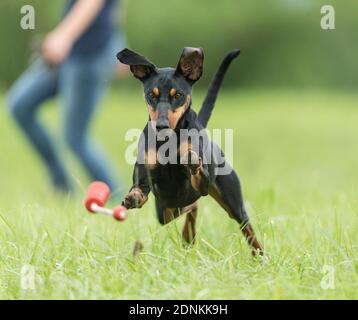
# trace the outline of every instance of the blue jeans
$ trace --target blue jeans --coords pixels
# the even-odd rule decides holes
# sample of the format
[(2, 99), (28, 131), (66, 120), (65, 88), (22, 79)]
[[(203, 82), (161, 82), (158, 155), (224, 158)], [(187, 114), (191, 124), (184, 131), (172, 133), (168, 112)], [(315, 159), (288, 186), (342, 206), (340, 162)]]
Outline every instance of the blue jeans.
[(37, 116), (38, 111), (43, 102), (59, 94), (62, 111), (63, 136), (66, 143), (80, 161), (92, 179), (106, 182), (113, 190), (117, 187), (111, 166), (100, 149), (89, 136), (89, 126), (100, 99), (111, 77), (116, 61), (115, 54), (120, 48), (115, 46), (115, 40), (106, 47), (97, 54), (90, 57), (71, 57), (58, 67), (50, 67), (41, 58), (32, 64), (14, 84), (8, 93), (8, 105), (12, 115), (44, 162), (48, 169), (55, 187), (68, 192), (72, 188), (67, 172), (51, 139)]

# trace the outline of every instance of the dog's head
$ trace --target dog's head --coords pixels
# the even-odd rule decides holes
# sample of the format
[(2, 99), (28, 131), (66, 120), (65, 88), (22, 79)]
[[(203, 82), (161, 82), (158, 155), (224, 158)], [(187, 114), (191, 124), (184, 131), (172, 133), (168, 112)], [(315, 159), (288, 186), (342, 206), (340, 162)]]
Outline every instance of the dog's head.
[(142, 81), (144, 88), (144, 94), (147, 105), (150, 118), (155, 124), (158, 131), (165, 129), (175, 129), (184, 114), (191, 104), (192, 86), (202, 75), (204, 55), (202, 48), (193, 48), (188, 47), (184, 48), (176, 68), (158, 68), (145, 57), (128, 49), (124, 49), (117, 54), (118, 60), (124, 64), (129, 65), (131, 71), (136, 78)]

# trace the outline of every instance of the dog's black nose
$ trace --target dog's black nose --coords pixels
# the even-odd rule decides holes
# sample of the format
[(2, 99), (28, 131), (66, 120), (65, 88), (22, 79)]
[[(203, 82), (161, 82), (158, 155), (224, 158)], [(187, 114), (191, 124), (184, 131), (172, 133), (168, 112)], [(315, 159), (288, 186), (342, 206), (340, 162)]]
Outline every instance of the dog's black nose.
[(156, 121), (156, 129), (159, 131), (164, 129), (168, 129), (169, 127), (168, 110), (170, 109), (170, 105), (166, 103), (158, 103), (157, 107), (158, 113), (158, 117)]
[(169, 122), (167, 118), (163, 116), (159, 116), (159, 117), (156, 122), (156, 129), (159, 131), (164, 129), (168, 129), (169, 127)]

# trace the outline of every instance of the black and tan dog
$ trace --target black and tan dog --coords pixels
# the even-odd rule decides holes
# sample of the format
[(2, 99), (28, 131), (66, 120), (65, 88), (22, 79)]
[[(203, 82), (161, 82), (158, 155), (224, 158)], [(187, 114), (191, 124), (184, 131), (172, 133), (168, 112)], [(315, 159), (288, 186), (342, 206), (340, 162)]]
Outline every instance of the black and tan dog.
[[(263, 249), (256, 237), (245, 209), (239, 179), (235, 172), (225, 160), (223, 153), (217, 145), (211, 142), (205, 145), (201, 139), (196, 149), (192, 146), (191, 139), (177, 139), (174, 158), (177, 162), (162, 163), (158, 160), (161, 156), (158, 151), (166, 140), (158, 139), (153, 147), (147, 143), (151, 131), (156, 136), (162, 132), (168, 130), (178, 137), (183, 131), (195, 129), (201, 133), (206, 126), (214, 106), (218, 92), (225, 74), (232, 60), (239, 55), (239, 50), (232, 51), (224, 58), (210, 85), (208, 92), (198, 116), (191, 108), (192, 94), (192, 86), (202, 75), (204, 57), (202, 49), (186, 47), (183, 51), (178, 64), (176, 68), (158, 68), (143, 56), (128, 49), (124, 49), (117, 54), (117, 58), (123, 63), (130, 66), (132, 74), (143, 83), (145, 100), (148, 108), (149, 120), (143, 132), (144, 143), (139, 143), (138, 155), (144, 161), (136, 161), (133, 177), (133, 186), (123, 202), (127, 208), (140, 208), (147, 200), (148, 195), (151, 190), (155, 196), (157, 215), (160, 223), (165, 224), (182, 214), (187, 215), (183, 231), (183, 237), (186, 242), (191, 243), (196, 239), (195, 223), (197, 215), (197, 200), (202, 196), (211, 195), (223, 208), (230, 216), (238, 222), (254, 253), (263, 253)], [(230, 169), (218, 175), (218, 168), (223, 166)], [(224, 159), (224, 163), (218, 162), (220, 158)]]

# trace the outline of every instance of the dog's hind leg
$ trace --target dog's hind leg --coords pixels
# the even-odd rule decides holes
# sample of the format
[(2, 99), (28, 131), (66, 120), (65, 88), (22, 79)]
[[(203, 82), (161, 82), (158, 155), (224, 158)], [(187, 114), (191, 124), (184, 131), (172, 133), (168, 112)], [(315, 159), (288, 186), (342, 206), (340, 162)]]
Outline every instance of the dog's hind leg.
[(160, 204), (160, 202), (156, 199), (155, 201), (157, 216), (159, 223), (163, 225), (167, 224), (177, 218), (182, 214), (185, 214), (185, 221), (182, 232), (182, 236), (184, 241), (189, 244), (193, 244), (195, 242), (196, 230), (195, 225), (197, 214), (197, 204), (196, 202), (183, 208), (166, 208)]
[(182, 209), (182, 213), (186, 215), (185, 222), (182, 232), (182, 236), (186, 243), (190, 244), (194, 244), (195, 242), (196, 233), (196, 229), (195, 225), (197, 216), (197, 204), (195, 201), (194, 203), (190, 205), (185, 207)]
[(263, 247), (257, 239), (254, 231), (252, 226), (249, 222), (249, 218), (245, 209), (243, 199), (239, 178), (233, 169), (230, 174), (226, 175), (219, 175), (217, 176), (214, 184), (210, 188), (209, 193), (223, 208), (231, 217), (239, 223), (242, 231), (252, 249), (253, 256), (257, 253), (263, 256)]
[(181, 215), (181, 211), (180, 208), (167, 208), (163, 206), (162, 205), (157, 199), (155, 199), (155, 203), (157, 216), (159, 223), (163, 225), (167, 224)]

